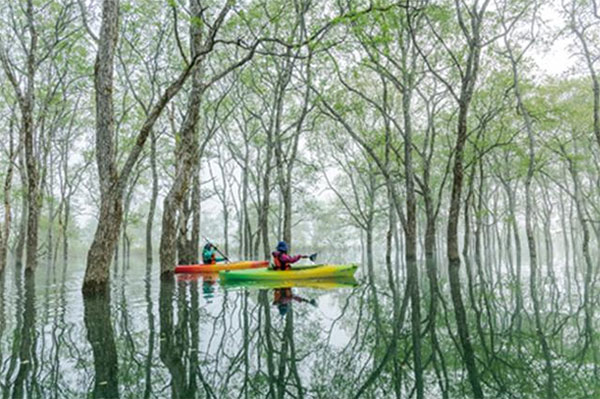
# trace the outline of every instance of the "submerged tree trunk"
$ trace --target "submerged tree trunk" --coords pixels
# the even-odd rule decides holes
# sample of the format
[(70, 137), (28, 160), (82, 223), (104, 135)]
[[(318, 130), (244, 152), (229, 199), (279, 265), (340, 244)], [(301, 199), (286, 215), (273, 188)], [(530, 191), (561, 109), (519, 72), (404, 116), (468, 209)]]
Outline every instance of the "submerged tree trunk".
[[(197, 125), (199, 118), (199, 110), (203, 92), (202, 77), (202, 72), (198, 67), (192, 74), (192, 86), (188, 101), (187, 109), (176, 148), (176, 173), (174, 182), (165, 199), (163, 205), (162, 230), (160, 242), (160, 254), (161, 274), (170, 274), (177, 263), (177, 215), (181, 210), (190, 187), (194, 168), (198, 161), (199, 142)], [(193, 58), (201, 51), (203, 31), (199, 25), (191, 23), (190, 28), (190, 48)], [(191, 11), (195, 18), (201, 18), (202, 11), (198, 2), (191, 0), (190, 5)], [(183, 219), (181, 223), (187, 223), (187, 218), (179, 216)]]
[(94, 79), (96, 103), (96, 158), (100, 183), (101, 198), (99, 218), (97, 229), (87, 257), (87, 267), (84, 282), (84, 291), (97, 291), (105, 289), (108, 282), (108, 270), (114, 253), (122, 216), (122, 197), (118, 187), (118, 174), (115, 163), (114, 127), (113, 88), (113, 59), (118, 38), (119, 0), (104, 0), (102, 10), (102, 22), (98, 50), (96, 58)]

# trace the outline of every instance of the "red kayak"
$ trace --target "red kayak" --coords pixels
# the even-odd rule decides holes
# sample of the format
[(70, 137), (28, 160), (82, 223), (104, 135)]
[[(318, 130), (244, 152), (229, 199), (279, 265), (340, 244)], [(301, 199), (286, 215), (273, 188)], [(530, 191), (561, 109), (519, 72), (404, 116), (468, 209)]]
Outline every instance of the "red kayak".
[(212, 273), (217, 272), (223, 270), (235, 270), (256, 268), (267, 267), (270, 263), (267, 261), (239, 261), (239, 262), (207, 264), (183, 265), (179, 265), (175, 267), (175, 273)]

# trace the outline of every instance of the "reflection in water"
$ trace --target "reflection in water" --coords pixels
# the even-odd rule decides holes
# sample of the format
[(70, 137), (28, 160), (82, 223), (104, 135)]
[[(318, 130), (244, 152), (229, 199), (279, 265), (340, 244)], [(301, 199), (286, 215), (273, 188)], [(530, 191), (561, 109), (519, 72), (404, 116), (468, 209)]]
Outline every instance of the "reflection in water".
[[(35, 305), (35, 280), (32, 273), (25, 273), (24, 302), (22, 309), (22, 317), (17, 319), (17, 328), (15, 331), (15, 339), (13, 349), (13, 358), (18, 357), (19, 361), (19, 365), (16, 377), (13, 383), (13, 389), (12, 398), (18, 398), (34, 395), (37, 390), (37, 382), (35, 378), (31, 378), (37, 368), (36, 338), (35, 325), (35, 318), (36, 314)], [(18, 325), (20, 320), (21, 326)]]
[(119, 398), (119, 375), (117, 348), (115, 342), (111, 317), (110, 297), (107, 293), (88, 296), (84, 296), (84, 320), (87, 333), (87, 338), (92, 348), (94, 364), (94, 381), (92, 397), (97, 398)]
[[(83, 303), (78, 284), (71, 281), (73, 277), (58, 270), (55, 280), (42, 273), (37, 281), (8, 269), (0, 295), (0, 390), (3, 398), (20, 397), (78, 398), (82, 397), (209, 398), (408, 398), (415, 394), (411, 309), (403, 280), (396, 295), (382, 276), (375, 276), (373, 285), (337, 284), (333, 282), (313, 282), (300, 286), (285, 283), (283, 288), (267, 284), (224, 287), (204, 276), (161, 282), (152, 273), (132, 265), (123, 278), (113, 281), (112, 303), (107, 296), (87, 297)], [(510, 276), (497, 277), (497, 263), (488, 264), (475, 258), (465, 269), (473, 283), (465, 282), (465, 301), (472, 343), (486, 398), (546, 398), (550, 363), (555, 398), (598, 398), (600, 387), (597, 378), (597, 335), (591, 338), (586, 318), (591, 317), (597, 332), (599, 313), (588, 311), (597, 305), (597, 295), (586, 304), (582, 292), (573, 288), (570, 299), (558, 288), (565, 286), (538, 279), (539, 322), (536, 318), (528, 283), (517, 289)], [(421, 349), (426, 398), (463, 398), (472, 396), (463, 361), (447, 282), (441, 274), (435, 285), (423, 278)], [(542, 336), (548, 349), (542, 348)]]
[(215, 295), (215, 291), (218, 279), (218, 273), (204, 273), (202, 276), (202, 283), (203, 295), (207, 302), (208, 303), (212, 303), (213, 299)]
[(148, 340), (147, 353), (145, 365), (145, 375), (144, 398), (146, 399), (150, 398), (152, 391), (152, 373), (155, 336), (154, 318), (152, 292), (151, 275), (152, 270), (150, 261), (148, 261), (145, 279), (145, 294), (148, 330)]
[[(200, 336), (199, 331), (198, 286), (197, 281), (179, 281), (177, 297), (175, 297), (175, 284), (173, 280), (161, 281), (160, 290), (160, 358), (170, 374), (171, 398), (191, 398), (196, 397), (198, 390), (198, 382), (202, 385), (205, 395), (209, 397), (215, 397), (210, 386), (204, 379), (199, 363), (199, 342)], [(176, 320), (173, 307), (175, 300), (177, 304), (177, 315)], [(187, 295), (188, 287), (191, 294), (189, 299)]]
[(287, 288), (277, 288), (273, 290), (274, 296), (273, 304), (276, 306), (281, 316), (285, 316), (291, 306), (293, 301), (300, 302), (304, 302), (309, 303), (314, 306), (318, 306), (315, 299), (309, 299), (296, 295), (294, 295), (291, 287)]

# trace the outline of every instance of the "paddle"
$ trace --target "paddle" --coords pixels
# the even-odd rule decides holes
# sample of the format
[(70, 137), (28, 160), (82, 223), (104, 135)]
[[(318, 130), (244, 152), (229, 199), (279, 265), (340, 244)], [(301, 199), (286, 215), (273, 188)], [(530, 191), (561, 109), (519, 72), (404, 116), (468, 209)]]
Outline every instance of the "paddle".
[(230, 260), (227, 255), (226, 255), (218, 249), (216, 245), (215, 245), (209, 240), (205, 237), (204, 238), (207, 243), (211, 244), (214, 249), (228, 262), (230, 262)]
[(310, 261), (315, 262), (315, 261), (317, 257), (318, 253), (314, 253), (306, 257), (310, 260)]

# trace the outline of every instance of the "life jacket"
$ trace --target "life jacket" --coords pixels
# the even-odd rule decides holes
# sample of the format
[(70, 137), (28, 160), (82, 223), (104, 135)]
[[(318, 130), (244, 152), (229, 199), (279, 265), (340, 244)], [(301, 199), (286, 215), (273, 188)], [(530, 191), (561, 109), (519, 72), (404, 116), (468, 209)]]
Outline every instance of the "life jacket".
[(215, 252), (211, 249), (209, 249), (205, 248), (203, 251), (203, 263), (206, 264), (215, 264), (216, 262), (216, 256)]
[(274, 299), (273, 303), (276, 304), (282, 304), (289, 303), (293, 297), (291, 288), (285, 288), (281, 289), (275, 289), (274, 292)]
[(285, 263), (281, 258), (281, 254), (282, 256), (284, 252), (276, 251), (272, 253), (274, 265), (275, 265), (275, 270), (286, 270), (290, 269), (290, 267), (289, 263)]

